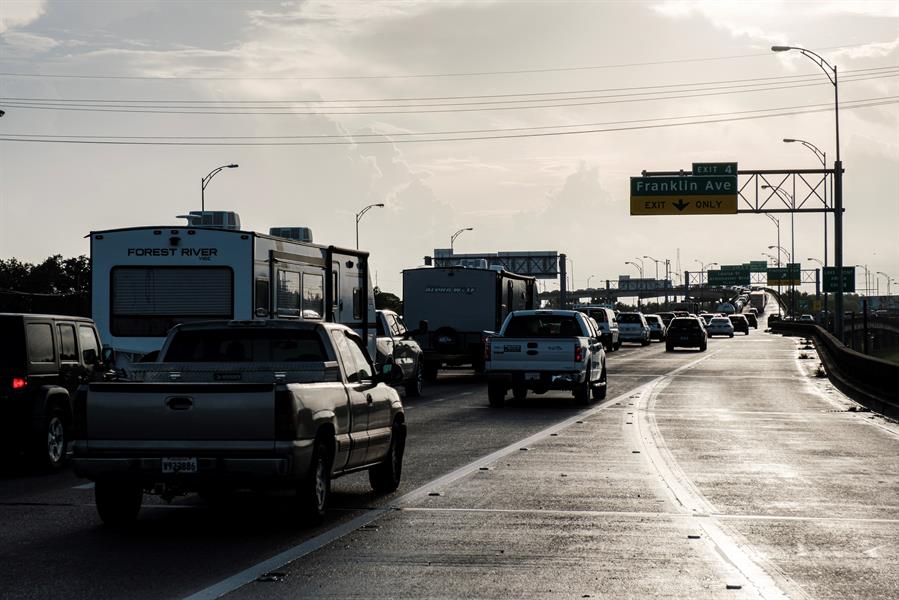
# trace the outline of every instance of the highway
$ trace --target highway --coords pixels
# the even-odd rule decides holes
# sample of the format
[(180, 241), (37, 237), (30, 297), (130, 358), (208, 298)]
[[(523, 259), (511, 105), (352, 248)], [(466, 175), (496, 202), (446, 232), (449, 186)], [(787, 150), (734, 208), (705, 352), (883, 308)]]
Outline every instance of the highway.
[(1, 587), (3, 598), (291, 598), (887, 598), (899, 587), (899, 431), (897, 424), (862, 409), (815, 375), (814, 350), (800, 348), (801, 340), (763, 333), (764, 321), (748, 336), (711, 339), (706, 352), (664, 352), (664, 345), (628, 346), (608, 355), (608, 400), (580, 409), (567, 394), (551, 393), (490, 410), (484, 383), (468, 370), (446, 373), (419, 398), (406, 401), (409, 435), (402, 485), (391, 497), (373, 497), (364, 473), (334, 481), (334, 508), (320, 527), (303, 526), (288, 497), (239, 494), (211, 506), (191, 496), (168, 505), (150, 499), (133, 531), (110, 531), (99, 524), (90, 487), (67, 470), (51, 475), (23, 472), (8, 463), (0, 475)]

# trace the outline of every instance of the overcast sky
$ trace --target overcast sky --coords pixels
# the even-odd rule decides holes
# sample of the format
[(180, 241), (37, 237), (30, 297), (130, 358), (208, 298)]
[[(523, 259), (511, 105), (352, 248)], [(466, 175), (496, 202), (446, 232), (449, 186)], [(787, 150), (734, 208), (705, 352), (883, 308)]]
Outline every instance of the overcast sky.
[[(798, 53), (771, 53), (772, 43), (815, 49), (841, 71), (841, 151), (845, 169), (844, 264), (863, 264), (899, 279), (899, 107), (896, 103), (851, 108), (853, 101), (896, 101), (899, 91), (899, 2), (854, 1), (846, 2), (461, 2), (25, 1), (0, 1), (0, 136), (85, 136), (174, 137), (247, 136), (218, 142), (380, 141), (376, 144), (248, 146), (175, 146), (0, 142), (0, 257), (36, 261), (56, 252), (68, 256), (88, 253), (88, 231), (129, 226), (177, 224), (175, 215), (200, 208), (200, 178), (214, 167), (235, 161), (241, 167), (220, 173), (207, 188), (207, 209), (237, 210), (246, 229), (266, 232), (270, 226), (310, 226), (318, 243), (354, 245), (354, 213), (366, 204), (384, 202), (361, 221), (361, 247), (370, 251), (381, 288), (401, 293), (401, 269), (417, 266), (461, 227), (474, 227), (456, 240), (456, 251), (557, 250), (572, 257), (576, 285), (638, 272), (624, 262), (646, 254), (693, 271), (698, 261), (728, 264), (759, 260), (776, 241), (776, 227), (765, 215), (639, 217), (629, 215), (629, 178), (645, 170), (689, 170), (692, 162), (737, 161), (741, 169), (819, 168), (815, 154), (798, 144), (782, 144), (782, 137), (807, 139), (827, 153), (828, 167), (835, 155), (833, 89), (818, 66)], [(79, 101), (95, 109), (103, 101), (162, 101), (152, 107), (206, 107), (206, 112), (240, 112), (234, 106), (254, 106), (244, 114), (187, 114), (40, 109), (17, 106), (15, 98)], [(795, 217), (795, 258), (824, 257), (822, 214)], [(451, 138), (562, 132), (567, 134), (447, 142)], [(781, 215), (781, 244), (790, 249), (790, 217)], [(822, 112), (750, 119), (744, 117), (810, 110), (822, 107)], [(717, 123), (645, 128), (708, 119)], [(270, 136), (338, 136), (298, 140)], [(515, 128), (512, 132), (444, 133)], [(647, 277), (656, 274), (653, 262), (646, 260)]]

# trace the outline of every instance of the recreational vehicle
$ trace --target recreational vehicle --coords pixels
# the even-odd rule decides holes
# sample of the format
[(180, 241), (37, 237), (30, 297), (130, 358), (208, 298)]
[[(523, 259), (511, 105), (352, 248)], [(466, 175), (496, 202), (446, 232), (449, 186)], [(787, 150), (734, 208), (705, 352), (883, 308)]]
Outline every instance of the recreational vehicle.
[(160, 348), (169, 329), (179, 323), (221, 319), (248, 320), (269, 318), (337, 322), (353, 327), (366, 339), (373, 357), (375, 346), (375, 306), (367, 263), (369, 253), (313, 243), (309, 228), (273, 228), (269, 235), (241, 230), (239, 218), (235, 213), (195, 212), (186, 215), (187, 225), (135, 227), (91, 232), (90, 237), (92, 268), (92, 313), (104, 343), (116, 350), (116, 365), (122, 367)]

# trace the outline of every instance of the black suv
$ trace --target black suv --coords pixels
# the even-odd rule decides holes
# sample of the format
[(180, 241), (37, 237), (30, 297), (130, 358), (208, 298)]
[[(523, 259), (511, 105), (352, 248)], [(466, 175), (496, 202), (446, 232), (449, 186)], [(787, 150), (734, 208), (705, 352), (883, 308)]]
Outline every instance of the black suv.
[(6, 451), (27, 451), (42, 466), (56, 469), (65, 462), (72, 422), (72, 405), (76, 389), (83, 383), (100, 379), (103, 371), (100, 340), (93, 321), (87, 318), (55, 315), (18, 314), (0, 313), (0, 437)]
[(671, 320), (667, 330), (666, 351), (671, 352), (676, 347), (698, 347), (700, 351), (705, 351), (707, 347), (707, 333), (705, 328), (698, 317), (676, 317)]

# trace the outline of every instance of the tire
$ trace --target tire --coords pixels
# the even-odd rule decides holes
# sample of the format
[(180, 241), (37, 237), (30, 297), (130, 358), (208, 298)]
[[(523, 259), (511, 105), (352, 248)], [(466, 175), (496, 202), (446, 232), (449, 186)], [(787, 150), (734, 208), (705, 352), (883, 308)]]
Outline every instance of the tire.
[(406, 433), (405, 425), (401, 423), (395, 423), (392, 429), (390, 445), (385, 460), (368, 471), (370, 485), (377, 494), (387, 494), (396, 490), (400, 484)]
[(734, 334), (729, 334), (729, 337), (732, 338), (734, 337)]
[(590, 401), (591, 386), (589, 380), (580, 386), (574, 389), (573, 393), (575, 400), (577, 404), (582, 406), (589, 405)]
[(490, 406), (494, 408), (502, 408), (504, 404), (506, 392), (506, 388), (504, 384), (488, 383), (488, 398)]
[(440, 363), (433, 361), (424, 361), (422, 365), (423, 374), (424, 380), (429, 382), (433, 382), (437, 380)]
[(614, 344), (614, 351), (618, 351), (620, 349), (621, 345), (620, 339), (618, 342)]
[(699, 347), (700, 352), (705, 352), (707, 348), (707, 343), (703, 342)]
[(40, 467), (51, 470), (58, 470), (64, 466), (67, 459), (66, 455), (70, 430), (65, 412), (59, 404), (53, 403), (49, 407), (45, 416), (42, 427), (35, 441), (34, 447), (35, 459)]
[(670, 344), (666, 343), (666, 352), (673, 352), (674, 350), (674, 346)]
[(325, 515), (329, 504), (331, 475), (330, 471), (331, 465), (330, 448), (323, 436), (319, 436), (315, 441), (311, 463), (308, 472), (297, 488), (297, 498), (303, 517), (314, 523), (319, 522)]
[(424, 377), (420, 361), (417, 365), (412, 378), (407, 381), (404, 386), (406, 397), (420, 397), (422, 390)]
[(651, 344), (651, 339), (648, 339), (640, 342), (641, 346), (647, 346)]
[(527, 388), (521, 387), (513, 387), (513, 398), (517, 401), (522, 401), (526, 399), (528, 392)]
[(105, 525), (111, 527), (125, 527), (133, 524), (136, 520), (142, 504), (143, 489), (136, 483), (99, 480), (95, 484), (95, 502), (99, 516)]
[(607, 373), (604, 367), (598, 384), (593, 387), (591, 392), (592, 394), (592, 399), (595, 401), (599, 401), (605, 399), (607, 395)]

